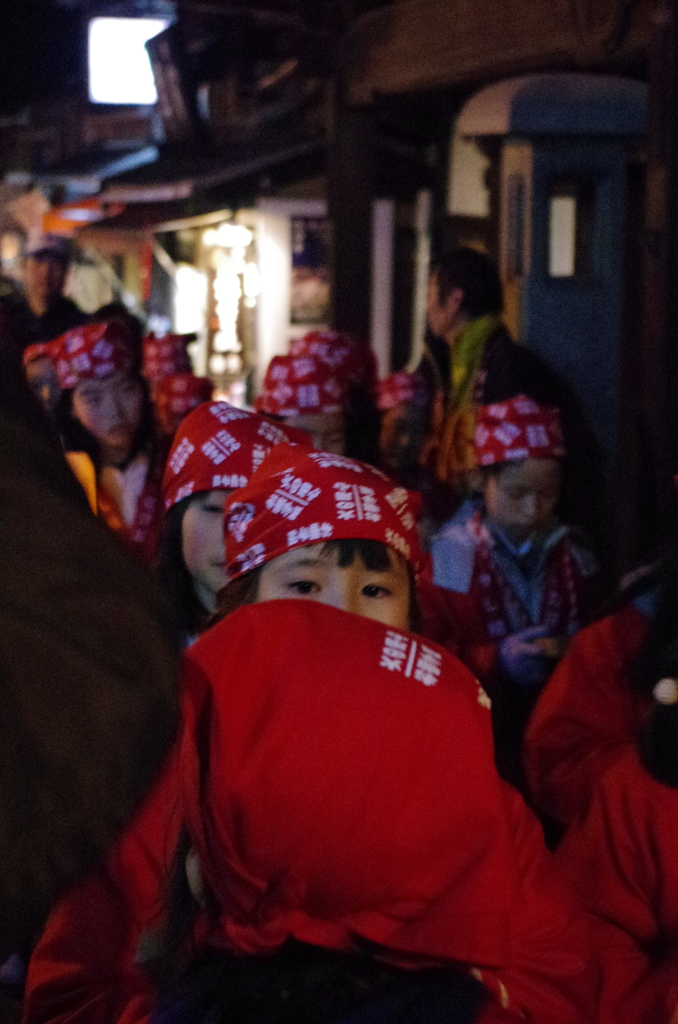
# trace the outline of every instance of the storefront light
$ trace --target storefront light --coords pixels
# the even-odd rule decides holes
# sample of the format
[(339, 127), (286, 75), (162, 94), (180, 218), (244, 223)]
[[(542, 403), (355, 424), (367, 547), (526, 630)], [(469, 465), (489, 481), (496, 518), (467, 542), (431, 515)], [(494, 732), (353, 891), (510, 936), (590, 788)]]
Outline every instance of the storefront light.
[(246, 248), (252, 241), (253, 235), (250, 229), (244, 226), (230, 223), (223, 223), (218, 227), (219, 244), (229, 248)]
[(221, 246), (225, 248), (243, 250), (241, 254), (244, 258), (244, 250), (252, 241), (253, 235), (251, 230), (242, 225), (225, 222), (215, 229), (211, 228), (206, 230), (203, 235), (203, 241), (206, 246)]
[(188, 264), (181, 264), (177, 270), (175, 280), (174, 311), (174, 328), (179, 333), (187, 333), (200, 332), (204, 327), (205, 312), (207, 296), (207, 279), (205, 274)]
[(226, 356), (222, 354), (212, 354), (209, 360), (209, 366), (210, 372), (218, 376), (223, 374), (226, 372), (227, 362)]
[(215, 351), (220, 353), (231, 352), (241, 352), (242, 346), (236, 336), (229, 335), (220, 330), (214, 337), (212, 344)]
[(256, 263), (249, 262), (245, 265), (243, 277), (243, 289), (246, 299), (254, 300), (259, 296), (261, 289), (261, 282), (259, 269)]

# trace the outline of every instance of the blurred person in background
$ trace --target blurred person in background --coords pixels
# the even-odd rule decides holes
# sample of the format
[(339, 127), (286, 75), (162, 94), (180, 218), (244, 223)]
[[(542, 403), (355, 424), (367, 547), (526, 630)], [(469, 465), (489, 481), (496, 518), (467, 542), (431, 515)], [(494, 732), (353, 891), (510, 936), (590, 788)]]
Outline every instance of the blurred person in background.
[(73, 256), (72, 245), (68, 239), (56, 235), (44, 234), (30, 241), (23, 265), (24, 296), (8, 296), (2, 300), (15, 346), (21, 353), (28, 345), (53, 340), (68, 330), (86, 323), (88, 318), (71, 299), (63, 294), (69, 267)]
[(543, 405), (559, 408), (567, 454), (563, 461), (561, 508), (565, 521), (582, 529), (591, 543), (605, 574), (610, 560), (610, 512), (607, 501), (606, 473), (600, 448), (580, 402), (570, 385), (526, 345), (516, 343), (502, 321), (503, 295), (497, 265), (486, 255), (471, 248), (459, 247), (444, 252), (432, 266), (427, 299), (427, 347), (419, 369), (429, 377), (433, 386), (440, 390), (445, 404), (434, 459), (438, 477), (455, 485), (459, 501), (468, 496), (468, 475), (475, 467), (473, 452), (476, 408), (524, 395)]
[(61, 393), (58, 378), (50, 343), (46, 342), (27, 346), (24, 350), (22, 360), (25, 378), (31, 390), (45, 410), (49, 419), (53, 421)]
[(118, 321), (84, 325), (65, 334), (52, 345), (61, 391), (56, 418), (66, 452), (83, 452), (89, 459), (87, 478), (80, 477), (91, 499), (93, 473), (94, 503), (98, 513), (147, 565), (154, 564), (159, 543), (162, 516), (161, 483), (167, 449), (159, 442), (154, 429), (152, 408), (146, 383), (140, 373), (126, 329)]
[(0, 736), (0, 815), (0, 956), (4, 958), (38, 931), (53, 901), (75, 878), (105, 852), (150, 785), (172, 737), (176, 719), (176, 642), (172, 614), (156, 585), (93, 515), (12, 355), (0, 345), (0, 707), (4, 727)]
[(261, 393), (254, 401), (255, 409), (260, 412), (308, 434), (315, 448), (341, 455), (346, 454), (346, 438), (348, 391), (347, 379), (340, 369), (333, 370), (312, 355), (296, 356), (274, 356), (268, 367)]

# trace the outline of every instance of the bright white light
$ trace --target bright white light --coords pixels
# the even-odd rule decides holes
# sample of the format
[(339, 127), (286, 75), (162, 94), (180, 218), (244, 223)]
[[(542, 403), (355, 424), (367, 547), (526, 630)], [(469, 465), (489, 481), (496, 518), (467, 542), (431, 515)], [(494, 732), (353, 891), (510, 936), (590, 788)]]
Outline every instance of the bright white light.
[(251, 231), (243, 225), (232, 224), (227, 222), (221, 224), (217, 230), (218, 238), (218, 244), (228, 248), (241, 247), (246, 247), (251, 243), (253, 236)]
[(220, 354), (214, 354), (210, 356), (209, 367), (210, 371), (216, 375), (221, 375), (226, 371), (227, 363), (227, 357)]
[(576, 244), (577, 205), (576, 196), (552, 196), (550, 200), (549, 223), (549, 273), (551, 277), (571, 277), (575, 276)]
[(218, 237), (218, 233), (216, 229), (210, 228), (205, 231), (203, 235), (203, 241), (204, 245), (209, 247), (218, 245), (219, 242)]
[(244, 268), (243, 289), (245, 296), (249, 299), (255, 298), (260, 294), (261, 286), (259, 270), (257, 264), (253, 262), (248, 262)]
[(177, 333), (190, 333), (203, 331), (204, 326), (207, 295), (207, 279), (205, 274), (188, 264), (180, 264), (176, 274), (174, 300), (174, 327)]
[(149, 57), (144, 44), (166, 28), (170, 22), (162, 19), (124, 18), (101, 18), (90, 19), (88, 56), (89, 68), (89, 94), (91, 102), (115, 104), (154, 104), (158, 99)]

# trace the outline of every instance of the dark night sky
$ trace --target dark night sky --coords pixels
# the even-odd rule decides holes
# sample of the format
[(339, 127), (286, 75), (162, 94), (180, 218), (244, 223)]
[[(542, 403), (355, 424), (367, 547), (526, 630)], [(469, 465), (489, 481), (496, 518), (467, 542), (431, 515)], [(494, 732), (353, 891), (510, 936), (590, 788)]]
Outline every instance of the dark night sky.
[(86, 56), (84, 22), (80, 13), (52, 7), (37, 0), (1, 0), (0, 5), (0, 116), (15, 113), (31, 100), (65, 93), (85, 95)]

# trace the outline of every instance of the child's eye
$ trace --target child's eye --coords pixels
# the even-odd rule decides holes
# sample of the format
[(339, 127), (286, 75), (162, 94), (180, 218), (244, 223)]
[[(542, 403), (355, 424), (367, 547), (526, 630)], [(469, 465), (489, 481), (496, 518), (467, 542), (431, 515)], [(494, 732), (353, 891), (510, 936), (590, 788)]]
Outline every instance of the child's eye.
[(300, 580), (292, 582), (288, 585), (290, 589), (302, 596), (308, 596), (319, 591), (319, 586), (315, 582), (308, 580)]
[(390, 592), (387, 588), (374, 584), (370, 584), (363, 587), (362, 592), (364, 596), (371, 598), (390, 596)]

